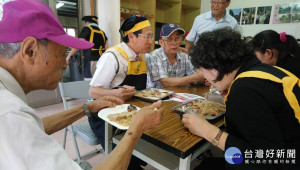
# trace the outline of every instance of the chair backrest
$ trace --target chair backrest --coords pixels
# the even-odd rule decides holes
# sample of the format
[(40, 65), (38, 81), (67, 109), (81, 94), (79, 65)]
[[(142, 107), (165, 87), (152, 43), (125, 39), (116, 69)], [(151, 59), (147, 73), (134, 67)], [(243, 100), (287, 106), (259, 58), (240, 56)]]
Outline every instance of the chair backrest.
[(59, 84), (60, 93), (63, 101), (64, 107), (65, 110), (69, 109), (68, 108), (66, 100), (68, 98), (89, 98), (89, 94), (88, 94), (90, 86), (90, 80), (86, 81), (79, 81), (69, 82), (65, 83), (61, 82)]

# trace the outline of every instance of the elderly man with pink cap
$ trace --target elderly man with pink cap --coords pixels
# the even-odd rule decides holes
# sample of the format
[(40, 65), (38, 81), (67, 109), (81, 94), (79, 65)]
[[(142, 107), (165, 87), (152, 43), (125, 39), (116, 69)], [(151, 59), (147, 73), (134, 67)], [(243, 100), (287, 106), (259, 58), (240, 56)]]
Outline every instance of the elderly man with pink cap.
[[(64, 55), (66, 51), (66, 47), (70, 47), (80, 49), (86, 49), (91, 48), (93, 44), (83, 40), (66, 35), (63, 28), (54, 14), (48, 6), (39, 0), (14, 0), (3, 5), (3, 16), (0, 20), (0, 133), (1, 137), (0, 148), (0, 169), (27, 169), (34, 170), (47, 169), (55, 170), (82, 169), (67, 154), (59, 144), (49, 135), (67, 126), (85, 115), (84, 106), (79, 106), (69, 110), (41, 119), (36, 114), (35, 110), (28, 106), (25, 94), (38, 89), (55, 89), (62, 76), (62, 70), (66, 68), (66, 62)], [(100, 164), (94, 169), (127, 169), (131, 154), (134, 147), (143, 132), (158, 125), (161, 119), (162, 111), (160, 108), (161, 102), (157, 102), (147, 107), (141, 109), (132, 120), (131, 124), (124, 137), (119, 144), (109, 156)], [(86, 104), (90, 112), (97, 112), (103, 108), (108, 107), (112, 107), (123, 102), (119, 99), (114, 97), (103, 97)]]

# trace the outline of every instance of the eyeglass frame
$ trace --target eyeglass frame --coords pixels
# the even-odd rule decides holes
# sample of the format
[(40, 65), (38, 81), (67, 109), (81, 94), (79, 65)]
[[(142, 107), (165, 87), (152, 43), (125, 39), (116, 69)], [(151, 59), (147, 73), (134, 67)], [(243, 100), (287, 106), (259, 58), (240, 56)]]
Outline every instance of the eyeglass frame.
[(137, 34), (140, 35), (148, 40), (153, 40), (154, 39), (154, 35), (152, 34), (143, 34), (139, 33), (141, 34)]
[(225, 5), (227, 2), (227, 0), (224, 2), (217, 2), (213, 0), (211, 0), (210, 3), (214, 5)]
[[(169, 44), (174, 43), (172, 42), (179, 43), (184, 39), (182, 38), (184, 37), (180, 36), (177, 38), (172, 39), (172, 41), (167, 41), (171, 39), (168, 39), (168, 37), (162, 37), (161, 40), (167, 42)], [(162, 38), (167, 38), (165, 39)], [(175, 40), (178, 39), (177, 41)]]

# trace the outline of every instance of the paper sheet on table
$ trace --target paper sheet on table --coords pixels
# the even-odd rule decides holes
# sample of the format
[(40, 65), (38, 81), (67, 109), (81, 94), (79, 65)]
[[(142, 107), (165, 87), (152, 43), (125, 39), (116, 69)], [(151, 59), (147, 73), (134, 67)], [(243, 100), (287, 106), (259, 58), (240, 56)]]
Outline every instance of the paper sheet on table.
[(204, 99), (204, 97), (193, 94), (187, 93), (175, 93), (171, 95), (171, 99), (169, 100), (173, 100), (179, 102), (185, 102), (190, 101), (196, 99)]

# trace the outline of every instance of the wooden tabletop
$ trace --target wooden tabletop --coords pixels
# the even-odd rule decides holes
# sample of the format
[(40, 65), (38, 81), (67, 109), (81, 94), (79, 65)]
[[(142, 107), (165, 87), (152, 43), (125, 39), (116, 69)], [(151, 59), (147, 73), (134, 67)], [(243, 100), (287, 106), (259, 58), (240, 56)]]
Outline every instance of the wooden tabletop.
[[(189, 132), (189, 130), (184, 127), (180, 119), (178, 112), (174, 111), (172, 107), (180, 103), (179, 102), (171, 101), (164, 101), (162, 106), (164, 110), (163, 120), (162, 120), (161, 124), (157, 127), (144, 133), (142, 137), (143, 139), (168, 151), (180, 157), (181, 158), (185, 158), (195, 151), (199, 147), (207, 141), (200, 137), (194, 135)], [(171, 90), (177, 93), (189, 93), (198, 95), (203, 96), (203, 94), (209, 91), (209, 87), (197, 86), (187, 86), (183, 87), (170, 87), (165, 89)], [(135, 98), (127, 102), (140, 107), (146, 106), (152, 104)], [(210, 122), (214, 124), (218, 127), (224, 126), (223, 118), (218, 118), (220, 119)]]

